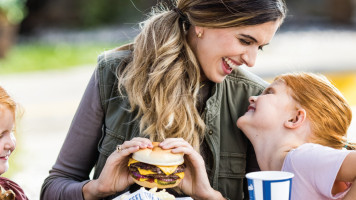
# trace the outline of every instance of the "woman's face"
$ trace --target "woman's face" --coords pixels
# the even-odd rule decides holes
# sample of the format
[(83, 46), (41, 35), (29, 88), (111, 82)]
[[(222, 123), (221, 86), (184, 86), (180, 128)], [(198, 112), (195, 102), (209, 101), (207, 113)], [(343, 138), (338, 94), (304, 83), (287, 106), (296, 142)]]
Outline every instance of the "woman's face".
[(13, 134), (14, 120), (14, 115), (9, 109), (2, 105), (0, 105), (0, 174), (2, 174), (7, 171), (7, 170), (9, 166), (8, 161), (9, 157), (15, 148), (16, 144), (16, 140)]
[[(222, 82), (227, 75), (231, 73), (231, 71), (239, 66), (244, 64), (250, 67), (254, 66), (258, 50), (260, 50), (271, 41), (280, 24), (279, 20), (262, 24), (250, 26), (231, 28), (214, 29), (196, 26), (194, 28), (195, 33), (191, 36), (190, 41), (191, 46), (194, 52), (197, 57), (205, 77), (212, 81), (217, 83)], [(196, 36), (201, 32), (201, 38)]]

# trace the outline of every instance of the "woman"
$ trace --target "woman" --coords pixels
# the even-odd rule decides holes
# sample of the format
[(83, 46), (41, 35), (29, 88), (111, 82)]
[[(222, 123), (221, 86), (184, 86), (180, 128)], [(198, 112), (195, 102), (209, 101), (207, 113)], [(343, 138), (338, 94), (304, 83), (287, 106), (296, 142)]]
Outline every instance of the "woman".
[(356, 145), (347, 141), (347, 130), (352, 120), (352, 110), (340, 92), (323, 76), (310, 73), (294, 73), (292, 74), (284, 74), (276, 77), (274, 82), (259, 96), (250, 96), (250, 105), (247, 113), (238, 119), (237, 124), (250, 140), (254, 147), (259, 165), (262, 170), (286, 171), (294, 173), (291, 196), (291, 200), (308, 199), (356, 199), (356, 172), (353, 168), (356, 164), (356, 151), (347, 151), (343, 148), (350, 150), (355, 150)]
[[(283, 0), (203, 0), (178, 0), (174, 9), (154, 12), (143, 24), (142, 30), (133, 43), (105, 53), (99, 57), (98, 66), (88, 86), (56, 163), (42, 186), (41, 199), (110, 199), (134, 187), (132, 181), (128, 176), (126, 163), (130, 154), (141, 148), (152, 148), (151, 140), (162, 142), (161, 147), (186, 154), (187, 174), (179, 186), (183, 193), (198, 199), (219, 199), (224, 197), (238, 200), (243, 198), (243, 179), (246, 169), (250, 170), (249, 160), (254, 160), (253, 155), (248, 151), (250, 146), (246, 137), (234, 125), (238, 117), (243, 114), (248, 104), (248, 97), (262, 92), (266, 84), (263, 80), (238, 67), (243, 64), (252, 67), (256, 59), (257, 51), (269, 43), (285, 16), (286, 9)], [(89, 174), (94, 166), (93, 180), (89, 180)], [(115, 151), (116, 145), (120, 145), (121, 151)]]
[[(16, 140), (13, 132), (15, 128), (15, 123), (17, 108), (18, 108), (17, 104), (8, 94), (4, 88), (0, 87), (0, 175), (4, 173), (8, 170), (9, 166), (8, 160), (12, 153), (15, 149), (16, 145)], [(26, 200), (28, 199), (21, 187), (16, 183), (4, 177), (0, 177), (0, 200), (6, 199), (7, 200)]]

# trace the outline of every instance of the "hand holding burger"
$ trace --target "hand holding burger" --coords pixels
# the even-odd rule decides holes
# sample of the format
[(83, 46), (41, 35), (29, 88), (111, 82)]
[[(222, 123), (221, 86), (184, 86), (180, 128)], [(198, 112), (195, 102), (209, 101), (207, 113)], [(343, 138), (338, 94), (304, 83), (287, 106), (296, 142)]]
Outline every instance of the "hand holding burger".
[(140, 149), (153, 148), (151, 141), (149, 139), (137, 137), (125, 142), (116, 150), (109, 156), (101, 173), (98, 179), (94, 179), (88, 182), (83, 186), (82, 191), (84, 199), (101, 199), (114, 194), (120, 192), (124, 190), (134, 183), (130, 175), (127, 165), (130, 155)]
[(202, 157), (188, 142), (181, 138), (168, 138), (158, 145), (164, 149), (171, 149), (171, 153), (184, 153), (185, 163), (184, 165), (186, 166), (184, 179), (182, 180), (178, 186), (182, 191), (185, 194), (195, 199), (218, 200), (226, 199), (221, 195), (221, 193), (213, 189), (210, 185), (205, 166), (205, 163)]
[(171, 188), (177, 186), (184, 177), (184, 169), (185, 169), (183, 153), (171, 153), (170, 149), (165, 150), (158, 146), (160, 144), (157, 142), (153, 142), (153, 148), (151, 149), (148, 148), (139, 150), (132, 154), (132, 158), (130, 158), (128, 163), (130, 174), (134, 181), (138, 184), (144, 187), (151, 188), (155, 187), (160, 188)]
[[(83, 194), (85, 199), (100, 199), (124, 190), (135, 182), (145, 187), (169, 188), (177, 186), (181, 189), (183, 193), (195, 199), (213, 199), (215, 200), (224, 199), (220, 193), (211, 188), (205, 169), (204, 161), (198, 152), (193, 149), (191, 145), (181, 138), (169, 138), (160, 143), (152, 143), (148, 138), (133, 138), (132, 140), (126, 141), (115, 151), (110, 155), (98, 179), (91, 180), (83, 186)], [(149, 154), (156, 152), (166, 152), (158, 154), (151, 159)], [(142, 160), (140, 154), (146, 158)], [(139, 163), (146, 163), (146, 166)], [(133, 155), (132, 159), (129, 155)]]

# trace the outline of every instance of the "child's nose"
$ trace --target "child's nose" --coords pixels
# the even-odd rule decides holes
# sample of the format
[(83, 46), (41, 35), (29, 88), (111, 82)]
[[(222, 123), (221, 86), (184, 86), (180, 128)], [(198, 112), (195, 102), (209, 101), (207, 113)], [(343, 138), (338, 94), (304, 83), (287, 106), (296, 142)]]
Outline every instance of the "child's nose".
[(15, 149), (16, 145), (16, 139), (15, 137), (12, 133), (10, 134), (6, 137), (5, 149), (8, 150), (13, 151)]
[(249, 98), (249, 102), (252, 103), (254, 103), (256, 101), (257, 97), (258, 96), (250, 96)]

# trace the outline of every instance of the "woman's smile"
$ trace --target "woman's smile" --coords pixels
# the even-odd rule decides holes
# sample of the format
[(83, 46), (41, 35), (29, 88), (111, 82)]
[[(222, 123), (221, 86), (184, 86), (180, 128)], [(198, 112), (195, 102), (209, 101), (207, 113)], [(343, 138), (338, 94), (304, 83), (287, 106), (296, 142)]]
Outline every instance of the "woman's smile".
[(239, 62), (237, 62), (227, 57), (223, 57), (222, 60), (223, 66), (223, 70), (226, 74), (230, 74), (232, 71), (232, 70), (236, 69), (241, 65), (243, 64)]
[(241, 65), (243, 64), (241, 63), (236, 61), (230, 58), (226, 57), (224, 58), (223, 58), (226, 63), (228, 64), (231, 69), (236, 69)]
[(222, 68), (225, 74), (227, 75), (231, 73), (232, 71), (232, 69), (225, 59), (223, 57), (222, 62)]
[[(223, 69), (225, 73), (229, 74), (233, 71), (232, 70), (236, 69), (241, 65), (244, 63), (238, 62), (230, 58), (226, 57), (224, 57), (223, 60), (223, 67), (226, 69)], [(227, 73), (228, 72), (230, 73)]]

